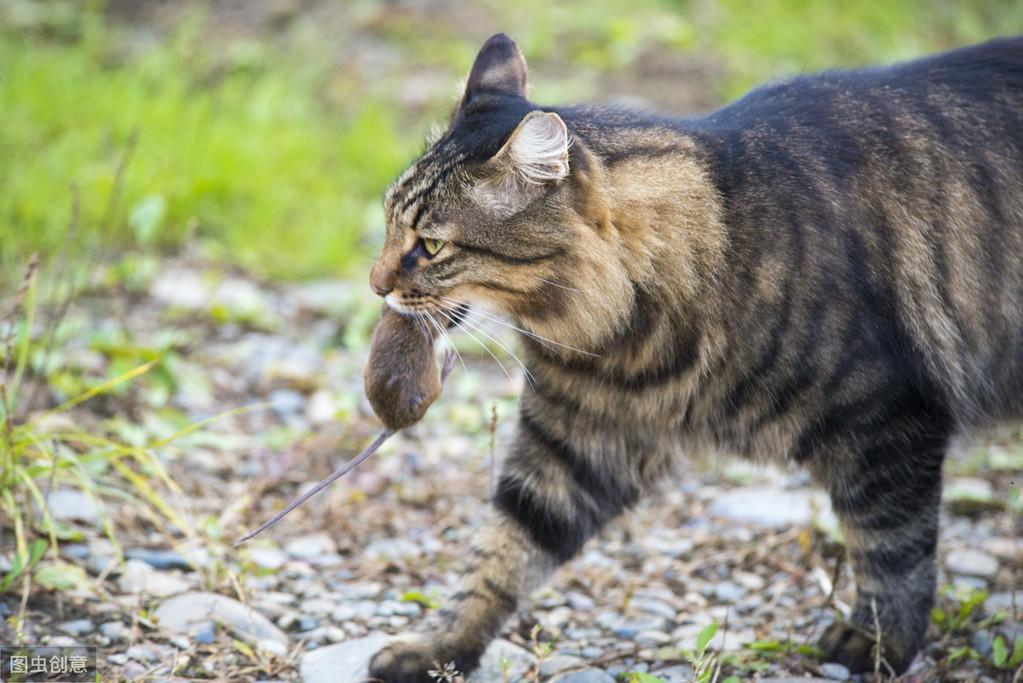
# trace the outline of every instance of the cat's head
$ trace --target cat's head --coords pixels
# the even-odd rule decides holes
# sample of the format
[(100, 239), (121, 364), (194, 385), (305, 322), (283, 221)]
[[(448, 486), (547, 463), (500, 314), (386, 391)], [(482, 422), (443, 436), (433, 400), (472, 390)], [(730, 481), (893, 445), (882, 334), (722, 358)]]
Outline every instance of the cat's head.
[(447, 131), (391, 186), (385, 197), (387, 240), (370, 276), (372, 288), (399, 312), (429, 314), (442, 323), (464, 304), (484, 303), (533, 327), (564, 318), (580, 288), (572, 278), (581, 271), (593, 270), (591, 262), (609, 259), (591, 240), (594, 221), (586, 187), (592, 184), (595, 170), (592, 158), (573, 138), (563, 119), (553, 110), (540, 108), (527, 101), (527, 64), (518, 47), (506, 34), (490, 38), (479, 52)]

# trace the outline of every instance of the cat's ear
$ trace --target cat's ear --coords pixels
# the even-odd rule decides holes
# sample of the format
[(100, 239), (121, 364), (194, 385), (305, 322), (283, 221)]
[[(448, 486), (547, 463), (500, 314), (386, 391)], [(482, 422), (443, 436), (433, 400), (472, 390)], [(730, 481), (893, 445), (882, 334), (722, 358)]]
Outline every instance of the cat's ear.
[(562, 119), (554, 112), (532, 111), (520, 122), (504, 145), (488, 162), (489, 177), (482, 181), (479, 188), (486, 203), (506, 209), (516, 210), (522, 208), (549, 186), (567, 177), (569, 173), (569, 152), (570, 140), (566, 126)]
[(533, 111), (526, 115), (513, 132), (509, 139), (495, 157), (495, 160), (502, 164), (507, 172), (515, 173), (522, 182), (528, 185), (542, 185), (549, 182), (559, 181), (569, 174), (569, 137), (566, 125), (555, 112)]
[(461, 102), (463, 106), (479, 95), (488, 93), (526, 98), (528, 70), (525, 59), (515, 42), (507, 34), (500, 33), (493, 36), (486, 41), (478, 53), (467, 80), (465, 92)]

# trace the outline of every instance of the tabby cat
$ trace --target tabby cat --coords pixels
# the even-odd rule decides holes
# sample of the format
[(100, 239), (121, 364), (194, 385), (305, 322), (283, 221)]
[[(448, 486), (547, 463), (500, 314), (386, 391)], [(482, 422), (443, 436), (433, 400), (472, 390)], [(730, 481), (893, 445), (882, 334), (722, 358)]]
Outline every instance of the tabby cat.
[(617, 108), (537, 106), (527, 99), (527, 63), (511, 38), (498, 34), (483, 44), (447, 130), (394, 184), (386, 195), (387, 239), (371, 275), (372, 288), (398, 313), (457, 324), (467, 305), (482, 304), (511, 317), (520, 328), (531, 385), (523, 392), (515, 439), (507, 455), (487, 520), (468, 554), (461, 587), (422, 635), (401, 639), (374, 655), (370, 676), (387, 683), (426, 682), (434, 665), (453, 661), (461, 672), (473, 670), (486, 646), (525, 597), (607, 523), (639, 500), (686, 450), (713, 450), (800, 464), (830, 493), (855, 574), (857, 596), (850, 620), (831, 624), (820, 642), (825, 658), (859, 671), (874, 669), (875, 612), (883, 658), (895, 672), (905, 671), (922, 644), (933, 600), (943, 458), (950, 435), (964, 428), (1019, 415), (1023, 396), (1023, 38), (1004, 39), (886, 68), (824, 73), (766, 86), (709, 115), (689, 120)]

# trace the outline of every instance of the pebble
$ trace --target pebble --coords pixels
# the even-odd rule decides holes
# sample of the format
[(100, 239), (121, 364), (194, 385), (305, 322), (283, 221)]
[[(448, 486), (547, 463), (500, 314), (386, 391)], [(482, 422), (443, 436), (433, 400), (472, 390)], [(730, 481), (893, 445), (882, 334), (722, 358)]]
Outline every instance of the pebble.
[(46, 644), (55, 647), (71, 647), (79, 644), (74, 637), (64, 635), (59, 636), (51, 636), (48, 640)]
[(642, 612), (660, 617), (672, 623), (676, 620), (677, 610), (671, 606), (660, 600), (648, 598), (633, 597), (629, 602), (630, 609), (638, 610)]
[(666, 683), (691, 683), (693, 679), (693, 670), (691, 666), (687, 665), (678, 665), (652, 672), (656, 676)]
[[(336, 683), (340, 681), (358, 681), (366, 678), (368, 663), (372, 656), (391, 640), (391, 636), (379, 632), (365, 637), (315, 649), (304, 654), (299, 663), (301, 681), (305, 683)], [(502, 670), (502, 659), (510, 664), (509, 673), (510, 680), (518, 680), (526, 674), (535, 661), (532, 653), (504, 639), (499, 639), (490, 644), (481, 661), (480, 666), (468, 679), (469, 683), (488, 683), (505, 680)]]
[(615, 683), (615, 678), (608, 673), (599, 669), (590, 668), (558, 675), (551, 679), (549, 683)]
[(813, 519), (816, 509), (822, 518), (833, 517), (830, 511), (830, 503), (824, 493), (801, 490), (789, 490), (772, 487), (742, 487), (730, 490), (715, 497), (709, 507), (709, 513), (716, 516), (776, 528), (783, 528), (796, 524), (809, 524)]
[(636, 634), (633, 639), (636, 644), (646, 647), (657, 647), (665, 645), (671, 641), (671, 637), (662, 631), (650, 630), (646, 630)]
[(960, 574), (988, 579), (993, 578), (998, 571), (999, 565), (997, 559), (982, 551), (970, 548), (950, 551), (945, 558), (945, 566), (952, 573)]
[(297, 537), (287, 542), (284, 549), (287, 554), (293, 558), (310, 562), (326, 555), (334, 555), (337, 551), (336, 543), (331, 536), (325, 533), (317, 533)]
[(996, 498), (992, 484), (987, 480), (975, 477), (959, 477), (951, 480), (945, 485), (942, 496), (943, 501), (953, 514), (971, 517), (976, 517), (988, 511), (997, 511), (1004, 508), (1004, 503)]
[(80, 522), (95, 526), (102, 522), (102, 512), (95, 501), (78, 489), (64, 488), (50, 491), (46, 497), (47, 508), (52, 518), (57, 521), (69, 522), (73, 521)]
[(970, 646), (981, 655), (986, 657), (992, 648), (993, 642), (993, 637), (990, 631), (983, 629), (979, 629), (972, 634), (970, 638)]
[(335, 601), (321, 598), (311, 598), (301, 602), (299, 606), (300, 611), (308, 614), (319, 615), (329, 615), (336, 605)]
[[(211, 593), (191, 592), (170, 599), (162, 603), (154, 613), (160, 627), (176, 632), (188, 634), (193, 626), (213, 619), (222, 624), (240, 636), (255, 642), (266, 639), (274, 640), (286, 646), (290, 643), (288, 636), (259, 612), (229, 597)], [(193, 633), (193, 637), (198, 641), (198, 636)]]
[(559, 653), (555, 653), (554, 655), (544, 660), (541, 664), (540, 672), (542, 679), (546, 680), (547, 678), (567, 669), (581, 665), (586, 661), (583, 658), (569, 654)]
[(274, 390), (268, 395), (267, 400), (271, 409), (284, 420), (304, 412), (305, 408), (305, 398), (303, 394), (295, 390), (283, 388)]
[(404, 538), (386, 538), (375, 540), (366, 545), (363, 552), (367, 555), (372, 556), (378, 556), (383, 559), (401, 559), (418, 557), (422, 553), (422, 549), (419, 545), (412, 541)]
[(58, 625), (58, 629), (63, 632), (72, 636), (82, 636), (91, 633), (95, 630), (95, 624), (89, 619), (79, 619), (65, 622)]
[(286, 553), (278, 549), (266, 547), (255, 547), (247, 550), (245, 555), (252, 563), (259, 567), (266, 569), (275, 570), (280, 568), (286, 563), (288, 558)]
[(718, 601), (731, 604), (740, 601), (746, 594), (746, 589), (738, 584), (728, 581), (723, 581), (714, 584), (712, 594)]
[(575, 591), (570, 591), (565, 594), (566, 601), (571, 608), (578, 611), (588, 611), (593, 609), (595, 605), (595, 601), (585, 594)]
[(851, 675), (850, 670), (844, 665), (836, 663), (824, 663), (819, 666), (821, 675), (828, 679), (832, 680), (845, 681), (850, 679)]
[(191, 587), (189, 583), (178, 575), (154, 569), (150, 564), (138, 559), (131, 559), (124, 563), (119, 581), (119, 585), (122, 592), (134, 594), (138, 593), (156, 597), (166, 597), (188, 591)]
[[(1012, 615), (1014, 604), (1012, 591), (997, 591), (990, 593), (985, 602), (985, 608), (989, 613), (1002, 612)], [(1015, 596), (1015, 605), (1016, 609), (1023, 611), (1023, 592), (1017, 592)]]
[(111, 621), (101, 624), (99, 627), (101, 634), (113, 641), (120, 640), (126, 638), (128, 630), (126, 626), (121, 621)]
[(189, 563), (183, 556), (176, 552), (168, 550), (155, 550), (140, 548), (129, 548), (124, 551), (124, 555), (125, 559), (131, 559), (143, 561), (156, 569), (162, 570), (177, 569), (188, 571), (192, 571), (192, 567)]
[(646, 619), (628, 619), (617, 623), (611, 629), (615, 636), (622, 639), (630, 640), (636, 637), (637, 634), (643, 631), (658, 631), (670, 626), (669, 620), (656, 618)]
[(258, 652), (269, 653), (281, 657), (285, 657), (288, 651), (287, 646), (275, 640), (269, 639), (263, 639), (256, 642), (256, 651)]
[(133, 645), (127, 649), (126, 654), (128, 658), (140, 661), (152, 662), (157, 660), (158, 656), (150, 647), (143, 645)]

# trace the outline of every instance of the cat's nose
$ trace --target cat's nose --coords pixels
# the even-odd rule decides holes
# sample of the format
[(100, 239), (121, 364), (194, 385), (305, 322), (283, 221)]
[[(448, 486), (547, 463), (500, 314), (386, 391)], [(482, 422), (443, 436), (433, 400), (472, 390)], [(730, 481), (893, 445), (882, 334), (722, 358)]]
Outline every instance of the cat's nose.
[(377, 295), (382, 297), (391, 292), (394, 288), (397, 276), (396, 270), (388, 264), (384, 262), (383, 258), (376, 262), (371, 270), (370, 277), (370, 285), (372, 289)]

